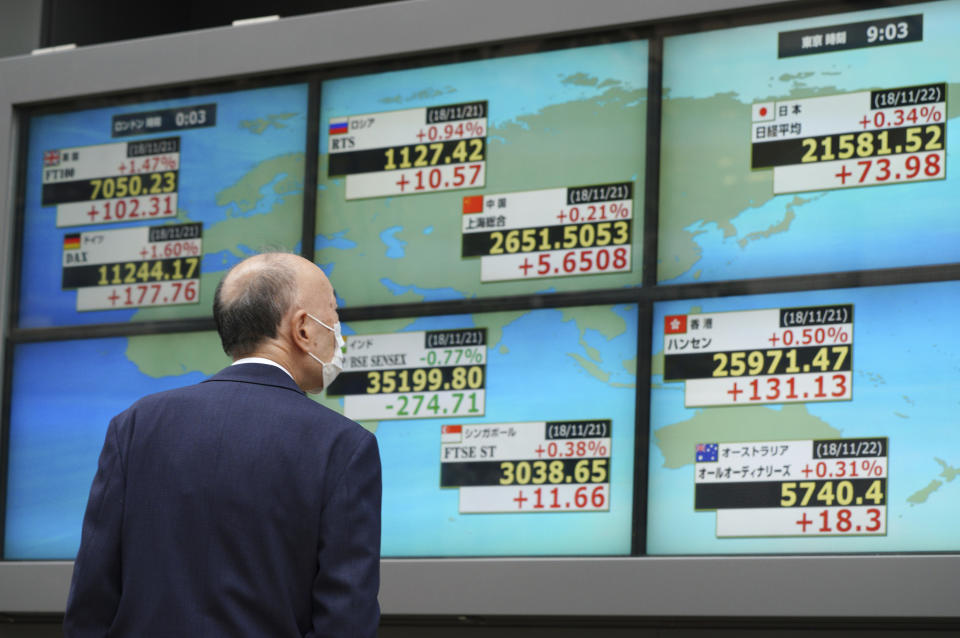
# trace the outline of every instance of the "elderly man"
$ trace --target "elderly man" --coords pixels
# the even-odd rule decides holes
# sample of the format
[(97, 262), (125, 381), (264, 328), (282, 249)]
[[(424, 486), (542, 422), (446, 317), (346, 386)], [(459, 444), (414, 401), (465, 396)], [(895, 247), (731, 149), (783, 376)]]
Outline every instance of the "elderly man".
[(110, 422), (89, 499), (64, 622), (66, 636), (197, 637), (374, 637), (378, 623), (381, 476), (376, 438), (357, 424), (307, 398), (303, 392), (316, 392), (330, 384), (342, 365), (342, 341), (332, 286), (317, 266), (292, 254), (263, 254), (242, 261), (226, 275), (215, 293), (214, 315), (223, 346), (235, 363), (201, 384), (145, 397)]

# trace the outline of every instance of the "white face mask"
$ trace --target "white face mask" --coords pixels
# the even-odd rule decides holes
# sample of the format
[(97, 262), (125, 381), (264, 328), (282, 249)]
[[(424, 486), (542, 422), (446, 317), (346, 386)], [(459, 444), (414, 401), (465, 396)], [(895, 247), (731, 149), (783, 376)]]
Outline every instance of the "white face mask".
[(339, 321), (335, 323), (333, 327), (329, 326), (315, 317), (311, 314), (307, 313), (308, 316), (322, 326), (334, 332), (336, 342), (336, 349), (330, 362), (326, 363), (313, 353), (307, 352), (308, 355), (321, 364), (324, 387), (324, 389), (328, 388), (343, 369), (344, 358), (343, 351), (345, 343), (341, 333), (341, 325)]

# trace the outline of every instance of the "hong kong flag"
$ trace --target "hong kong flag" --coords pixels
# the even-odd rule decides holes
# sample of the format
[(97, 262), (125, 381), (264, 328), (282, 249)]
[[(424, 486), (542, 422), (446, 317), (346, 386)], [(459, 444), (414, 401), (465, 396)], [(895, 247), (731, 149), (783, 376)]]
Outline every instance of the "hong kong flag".
[(665, 317), (664, 334), (684, 334), (687, 330), (687, 315), (670, 315)]

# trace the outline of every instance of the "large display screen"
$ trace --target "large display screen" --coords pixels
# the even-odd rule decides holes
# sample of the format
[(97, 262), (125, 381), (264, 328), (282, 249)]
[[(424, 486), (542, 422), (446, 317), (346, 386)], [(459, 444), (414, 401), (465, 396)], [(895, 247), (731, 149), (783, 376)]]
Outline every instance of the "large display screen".
[(329, 274), (345, 307), (622, 287), (640, 284), (648, 45), (643, 40), (618, 43), (331, 80), (322, 84), (321, 124), (316, 259)]
[[(516, 55), (466, 61), (464, 51), (382, 66), (320, 68), (258, 88), (197, 87), (191, 95), (168, 93), (23, 107), (24, 137), (7, 356), (4, 559), (71, 559), (78, 548), (82, 515), (108, 421), (142, 395), (202, 380), (228, 363), (215, 334), (193, 319), (210, 317), (214, 289), (227, 269), (248, 255), (271, 249), (311, 255), (334, 283), (348, 347), (343, 375), (317, 399), (377, 434), (383, 465), (383, 556), (392, 557), (779, 554), (960, 551), (951, 496), (960, 467), (954, 449), (952, 384), (960, 365), (950, 332), (960, 283), (947, 280), (958, 259), (960, 178), (947, 170), (957, 148), (950, 127), (957, 114), (960, 0), (948, 0), (660, 37), (660, 28), (586, 37), (503, 45)], [(647, 131), (647, 79), (661, 99), (659, 130)], [(656, 272), (643, 272), (643, 247), (657, 247)], [(647, 198), (647, 172), (660, 180)], [(130, 336), (157, 326), (166, 334)]]
[(949, 134), (960, 73), (955, 61), (960, 53), (957, 31), (960, 3), (935, 2), (669, 37), (664, 39), (658, 279), (661, 283), (682, 283), (952, 263), (958, 261), (955, 238), (960, 229), (954, 203), (960, 194), (960, 177), (946, 166), (957, 150), (955, 136)]
[(26, 179), (18, 324), (27, 328), (209, 316), (213, 292), (224, 271), (245, 256), (265, 250), (298, 250), (302, 230), (303, 188), (307, 117), (307, 85), (299, 84), (36, 116), (30, 119)]
[[(318, 400), (360, 422), (378, 436), (383, 466), (383, 555), (389, 556), (628, 554), (631, 547), (636, 375), (637, 306), (617, 306), (510, 312), (352, 323), (345, 326), (348, 348), (344, 374)], [(79, 545), (82, 516), (108, 421), (143, 395), (203, 380), (229, 363), (215, 334), (205, 332), (23, 344), (16, 347), (12, 390), (5, 556), (10, 559), (73, 558)]]
[(705, 554), (960, 551), (954, 478), (960, 473), (960, 434), (956, 427), (956, 383), (960, 352), (950, 329), (960, 301), (960, 283), (946, 282), (663, 302), (655, 304), (651, 396), (647, 549), (650, 554)]
[(221, 348), (219, 337), (213, 332), (58, 341), (21, 344), (14, 347), (10, 413), (4, 557), (8, 559), (73, 559), (79, 546), (82, 519), (109, 420), (144, 395), (201, 381), (230, 363)]
[(386, 557), (417, 556), (600, 555), (628, 554), (631, 550), (633, 498), (637, 323), (636, 305), (583, 307), (357, 322), (347, 324), (345, 369), (320, 400), (377, 433), (383, 468), (382, 554)]

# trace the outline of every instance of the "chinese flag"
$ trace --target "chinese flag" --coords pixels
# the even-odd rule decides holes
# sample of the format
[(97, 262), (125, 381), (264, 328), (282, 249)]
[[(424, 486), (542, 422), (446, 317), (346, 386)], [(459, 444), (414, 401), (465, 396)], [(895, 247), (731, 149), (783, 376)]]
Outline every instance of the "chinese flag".
[(665, 317), (664, 334), (684, 334), (687, 330), (687, 315), (670, 315)]
[(468, 196), (463, 198), (463, 214), (483, 213), (483, 196)]

